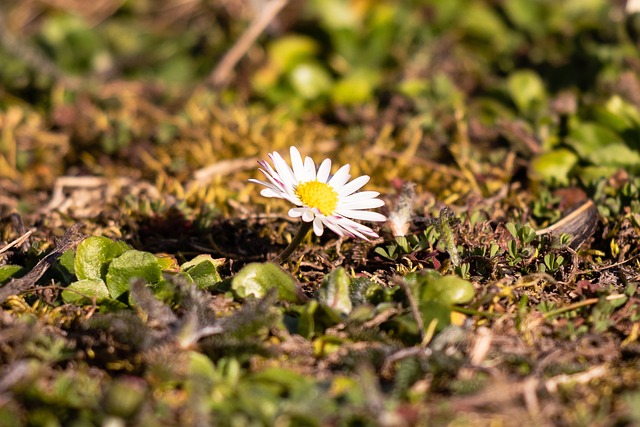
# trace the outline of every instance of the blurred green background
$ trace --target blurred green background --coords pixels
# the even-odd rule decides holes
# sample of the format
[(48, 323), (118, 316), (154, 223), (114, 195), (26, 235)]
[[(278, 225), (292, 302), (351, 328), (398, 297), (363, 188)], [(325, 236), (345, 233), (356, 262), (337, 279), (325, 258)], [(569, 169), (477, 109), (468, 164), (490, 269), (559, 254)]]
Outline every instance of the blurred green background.
[[(139, 176), (150, 178), (164, 173), (183, 182), (197, 169), (228, 158), (262, 156), (268, 151), (296, 144), (312, 153), (347, 152), (346, 158), (373, 147), (376, 154), (394, 158), (394, 173), (384, 174), (392, 166), (383, 163), (381, 186), (393, 176), (411, 180), (434, 190), (427, 176), (411, 170), (415, 158), (470, 171), (476, 178), (472, 190), (487, 195), (525, 169), (527, 178), (560, 186), (577, 180), (585, 182), (620, 172), (635, 174), (640, 170), (640, 94), (638, 42), (639, 17), (625, 10), (625, 1), (591, 0), (408, 0), (404, 1), (340, 0), (290, 1), (253, 43), (241, 50), (241, 59), (221, 86), (208, 84), (220, 60), (274, 1), (182, 0), (154, 1), (97, 0), (7, 0), (2, 3), (0, 33), (0, 176), (22, 189), (49, 188), (57, 175), (81, 173), (109, 174), (114, 165), (133, 168)], [(375, 174), (375, 168), (355, 161), (357, 170)]]

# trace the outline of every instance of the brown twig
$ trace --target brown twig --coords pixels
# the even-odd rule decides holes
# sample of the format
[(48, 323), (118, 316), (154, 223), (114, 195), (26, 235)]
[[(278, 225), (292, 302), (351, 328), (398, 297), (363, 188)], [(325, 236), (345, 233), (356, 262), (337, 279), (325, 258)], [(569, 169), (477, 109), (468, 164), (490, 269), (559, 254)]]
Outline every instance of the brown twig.
[(0, 250), (0, 254), (1, 254), (6, 251), (12, 247), (21, 245), (24, 241), (26, 241), (29, 237), (34, 231), (35, 230), (30, 230), (25, 233), (2, 248)]
[(18, 294), (25, 291), (36, 283), (64, 252), (76, 246), (79, 242), (83, 240), (85, 236), (78, 231), (83, 227), (83, 223), (76, 223), (68, 229), (61, 240), (53, 251), (40, 260), (32, 270), (24, 276), (20, 278), (12, 280), (0, 289), (0, 303), (4, 303), (9, 296)]
[(224, 88), (228, 83), (231, 72), (235, 66), (262, 33), (278, 14), (287, 4), (290, 0), (269, 0), (251, 23), (247, 29), (220, 61), (210, 75), (205, 84), (209, 83), (218, 88)]

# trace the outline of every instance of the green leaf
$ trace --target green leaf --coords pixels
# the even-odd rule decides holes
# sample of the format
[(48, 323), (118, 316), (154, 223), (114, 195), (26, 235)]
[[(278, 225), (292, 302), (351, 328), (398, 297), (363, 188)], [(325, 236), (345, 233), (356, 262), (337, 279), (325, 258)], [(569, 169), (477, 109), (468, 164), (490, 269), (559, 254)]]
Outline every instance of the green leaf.
[(566, 141), (578, 154), (582, 158), (588, 160), (596, 160), (592, 162), (597, 165), (601, 165), (598, 158), (593, 154), (601, 149), (613, 145), (624, 144), (623, 140), (617, 133), (610, 129), (596, 123), (585, 122), (571, 123), (571, 131), (567, 137)]
[(318, 309), (319, 305), (318, 301), (314, 300), (311, 300), (301, 308), (300, 315), (298, 319), (298, 323), (296, 333), (302, 336), (307, 339), (311, 339), (315, 333), (316, 329), (315, 314)]
[(453, 275), (447, 275), (428, 282), (422, 291), (421, 300), (424, 301), (436, 302), (448, 306), (455, 304), (462, 304), (470, 302), (473, 299), (475, 291), (473, 285), (468, 281)]
[(558, 184), (567, 184), (569, 179), (569, 175), (571, 171), (578, 162), (578, 156), (567, 148), (560, 148), (543, 154), (536, 157), (531, 164), (531, 173), (532, 177), (552, 182), (554, 181)]
[(103, 409), (111, 416), (121, 419), (129, 419), (134, 417), (148, 395), (147, 387), (145, 382), (132, 377), (123, 376), (110, 382), (101, 402)]
[(352, 303), (350, 297), (350, 280), (343, 267), (339, 267), (325, 276), (318, 292), (318, 298), (320, 302), (337, 311), (347, 316), (352, 311)]
[(333, 335), (323, 335), (316, 338), (313, 342), (313, 346), (316, 357), (325, 357), (337, 351), (348, 341), (344, 338)]
[(182, 264), (181, 268), (189, 275), (200, 289), (207, 289), (213, 287), (222, 280), (216, 268), (221, 265), (223, 261), (214, 259), (209, 254), (203, 254), (198, 256), (197, 256), (190, 261)]
[(71, 283), (62, 293), (62, 297), (65, 303), (78, 303), (82, 301), (89, 303), (91, 298), (96, 298), (97, 302), (103, 299), (109, 298), (109, 292), (106, 285), (102, 279), (84, 279)]
[(353, 31), (358, 25), (360, 21), (354, 6), (342, 0), (314, 0), (316, 12), (317, 12), (325, 25), (330, 29), (334, 31), (341, 30), (349, 30)]
[(116, 242), (108, 238), (100, 236), (91, 236), (80, 243), (77, 248), (74, 263), (74, 270), (76, 275), (79, 280), (90, 279), (105, 279), (109, 263), (130, 248), (123, 242)]
[(334, 103), (341, 105), (348, 105), (361, 104), (369, 101), (372, 97), (376, 87), (380, 80), (379, 74), (366, 70), (356, 70), (337, 81), (333, 86), (331, 90), (331, 96)]
[(305, 36), (286, 36), (277, 39), (270, 44), (268, 48), (268, 56), (270, 61), (273, 62), (277, 69), (282, 72), (288, 72), (292, 70), (300, 63), (314, 57), (318, 50), (318, 45), (313, 39)]
[(420, 314), (424, 323), (425, 327), (429, 327), (432, 321), (437, 321), (436, 331), (440, 331), (445, 327), (451, 323), (451, 309), (442, 302), (434, 300), (429, 300), (427, 301), (422, 301), (419, 305)]
[(213, 389), (217, 375), (215, 366), (209, 357), (201, 353), (194, 351), (190, 351), (188, 354), (188, 367), (187, 371), (188, 379), (186, 383), (186, 388), (189, 394), (192, 395), (199, 390), (203, 389), (209, 392)]
[(66, 269), (69, 274), (75, 275), (75, 268), (74, 264), (75, 260), (75, 251), (72, 249), (68, 249), (58, 260), (59, 264)]
[(245, 298), (251, 295), (257, 298), (261, 298), (265, 296), (268, 290), (275, 288), (278, 290), (278, 295), (279, 299), (293, 302), (301, 303), (306, 300), (293, 277), (276, 264), (268, 263), (250, 263), (240, 270), (232, 280), (231, 287), (239, 297)]
[(507, 84), (509, 93), (511, 96), (519, 111), (529, 114), (534, 112), (546, 103), (547, 96), (544, 84), (542, 80), (538, 74), (531, 70), (523, 70), (514, 72), (509, 76)]
[(318, 63), (309, 61), (297, 65), (289, 74), (289, 81), (294, 90), (302, 97), (306, 99), (315, 99), (327, 93), (330, 89), (332, 85), (332, 80), (330, 75), (327, 70)]
[(110, 263), (106, 277), (106, 283), (110, 296), (115, 299), (124, 293), (130, 290), (130, 285), (132, 280), (138, 278), (144, 279), (147, 283), (151, 284), (159, 282), (162, 276), (161, 267), (156, 256), (150, 253), (136, 250), (129, 250), (116, 258)]
[(0, 284), (3, 284), (7, 282), (12, 278), (17, 275), (21, 274), (24, 270), (23, 266), (15, 265), (4, 265), (0, 267)]
[(594, 151), (589, 158), (593, 164), (604, 166), (615, 166), (632, 168), (635, 172), (640, 164), (640, 153), (632, 149), (624, 143), (620, 142), (618, 143), (610, 144), (606, 147), (602, 147)]

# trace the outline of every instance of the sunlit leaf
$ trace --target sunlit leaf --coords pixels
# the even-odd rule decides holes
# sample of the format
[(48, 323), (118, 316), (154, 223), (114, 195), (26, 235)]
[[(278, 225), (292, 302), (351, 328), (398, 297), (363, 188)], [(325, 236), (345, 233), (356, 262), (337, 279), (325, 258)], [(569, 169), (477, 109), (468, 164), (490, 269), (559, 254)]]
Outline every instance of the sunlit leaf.
[(294, 278), (280, 267), (275, 264), (267, 262), (268, 263), (251, 263), (242, 268), (232, 279), (231, 286), (235, 293), (242, 298), (253, 296), (257, 298), (263, 298), (269, 289), (277, 288), (279, 299), (294, 302), (303, 302), (305, 299)]
[(67, 303), (77, 303), (84, 300), (86, 303), (90, 303), (94, 299), (97, 301), (110, 297), (107, 287), (103, 280), (99, 279), (84, 279), (71, 283), (62, 293), (62, 298)]
[(553, 150), (538, 156), (532, 161), (531, 168), (532, 175), (546, 181), (555, 182), (559, 184), (564, 184), (568, 183), (569, 174), (578, 161), (578, 156), (573, 152), (565, 148)]
[(144, 279), (147, 283), (152, 284), (160, 281), (162, 272), (158, 259), (152, 253), (135, 250), (130, 250), (125, 252), (110, 263), (106, 277), (106, 283), (110, 296), (115, 299), (124, 293), (130, 290), (132, 280), (138, 278)]
[(514, 102), (520, 111), (526, 114), (534, 113), (546, 103), (547, 96), (544, 83), (538, 74), (531, 70), (522, 70), (514, 72), (509, 75), (507, 83), (509, 92)]
[(350, 297), (350, 280), (343, 267), (339, 267), (328, 274), (325, 277), (318, 292), (318, 299), (329, 307), (345, 315), (350, 313), (352, 309), (352, 303)]
[(220, 266), (222, 261), (214, 259), (209, 254), (203, 254), (197, 256), (190, 261), (182, 264), (181, 268), (191, 277), (200, 289), (205, 289), (213, 287), (222, 280), (216, 268)]
[(10, 265), (6, 265), (0, 266), (0, 284), (4, 284), (12, 278), (17, 276), (24, 272), (24, 268), (21, 266), (8, 264)]
[(468, 281), (454, 275), (447, 275), (427, 282), (422, 291), (421, 298), (424, 301), (430, 301), (439, 303), (447, 306), (451, 305), (468, 303), (473, 299), (475, 292), (473, 285)]
[(299, 95), (306, 99), (315, 99), (329, 91), (332, 85), (331, 77), (325, 68), (319, 64), (314, 62), (304, 62), (294, 67), (288, 75), (290, 84)]

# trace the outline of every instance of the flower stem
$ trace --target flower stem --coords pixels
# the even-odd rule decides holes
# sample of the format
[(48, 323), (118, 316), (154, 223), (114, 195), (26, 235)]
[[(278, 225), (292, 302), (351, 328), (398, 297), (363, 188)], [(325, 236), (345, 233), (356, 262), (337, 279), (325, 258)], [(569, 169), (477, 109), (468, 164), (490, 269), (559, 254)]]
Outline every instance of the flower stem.
[(270, 261), (274, 263), (280, 264), (287, 260), (289, 257), (300, 244), (311, 228), (312, 226), (312, 222), (306, 222), (302, 221), (300, 228), (287, 247), (279, 254)]

